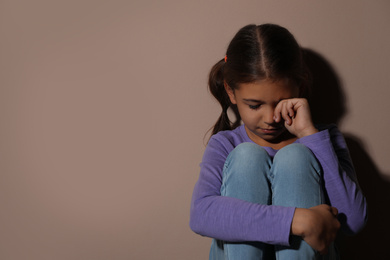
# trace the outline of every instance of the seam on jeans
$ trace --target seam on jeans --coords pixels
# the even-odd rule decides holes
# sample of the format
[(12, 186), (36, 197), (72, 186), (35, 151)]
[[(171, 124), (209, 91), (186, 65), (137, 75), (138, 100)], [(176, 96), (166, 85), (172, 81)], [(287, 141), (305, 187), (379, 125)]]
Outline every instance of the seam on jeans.
[(224, 256), (225, 260), (228, 260), (229, 259), (228, 252), (228, 247), (225, 246), (226, 244), (225, 240), (223, 243), (224, 249), (223, 253), (224, 251)]
[(223, 197), (225, 195), (221, 192), (225, 189), (226, 189), (225, 184), (226, 182), (224, 181), (226, 178), (225, 172), (228, 168), (229, 167), (225, 164), (227, 163), (226, 161), (223, 167), (222, 174), (222, 176), (220, 192)]

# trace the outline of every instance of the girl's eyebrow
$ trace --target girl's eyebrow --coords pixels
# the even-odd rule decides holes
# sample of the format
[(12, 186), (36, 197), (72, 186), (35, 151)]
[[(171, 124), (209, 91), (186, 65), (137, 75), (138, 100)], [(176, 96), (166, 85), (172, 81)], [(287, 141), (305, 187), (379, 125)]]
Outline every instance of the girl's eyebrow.
[(261, 100), (251, 99), (243, 99), (243, 101), (257, 103), (263, 103), (265, 102)]
[[(244, 99), (242, 100), (246, 102), (259, 103), (264, 104), (265, 102), (261, 100), (253, 99)], [(282, 102), (281, 101), (286, 99), (287, 98), (283, 98), (281, 99), (276, 103)]]

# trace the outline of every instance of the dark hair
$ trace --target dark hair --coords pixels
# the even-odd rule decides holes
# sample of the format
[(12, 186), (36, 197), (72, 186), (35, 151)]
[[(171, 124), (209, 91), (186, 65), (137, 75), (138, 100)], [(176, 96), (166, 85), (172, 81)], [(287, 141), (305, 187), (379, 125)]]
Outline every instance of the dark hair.
[[(239, 84), (246, 83), (251, 83), (265, 79), (276, 80), (287, 79), (300, 88), (300, 96), (306, 96), (308, 90), (309, 80), (309, 76), (308, 71), (304, 63), (301, 49), (294, 37), (288, 30), (280, 26), (273, 24), (264, 24), (259, 26), (253, 25), (248, 25), (239, 30), (230, 43), (226, 53), (227, 60), (222, 59), (213, 66), (209, 75), (209, 81), (208, 83), (210, 91), (220, 104), (222, 108), (222, 112), (213, 128), (212, 134), (225, 130), (231, 130), (237, 127), (241, 124), (241, 118), (238, 112), (237, 106), (231, 103), (224, 87), (225, 82), (230, 88), (234, 90), (239, 88)], [(230, 121), (227, 112), (230, 107), (236, 117), (234, 122)]]

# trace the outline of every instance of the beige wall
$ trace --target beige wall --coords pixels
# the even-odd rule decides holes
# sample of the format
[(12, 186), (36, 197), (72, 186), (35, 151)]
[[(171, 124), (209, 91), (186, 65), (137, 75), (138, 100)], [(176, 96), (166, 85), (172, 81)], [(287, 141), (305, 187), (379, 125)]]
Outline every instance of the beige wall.
[(211, 66), (223, 56), (229, 40), (240, 27), (249, 23), (274, 22), (288, 27), (303, 46), (315, 51), (325, 59), (336, 73), (346, 97), (347, 114), (341, 119), (340, 128), (362, 142), (380, 176), (390, 176), (389, 118), (390, 44), (390, 5), (388, 1), (234, 1), (230, 0), (202, 1), (96, 1), (2, 0), (0, 6), (0, 260), (37, 259), (95, 259), (207, 259), (210, 240), (193, 234), (188, 227), (189, 207), (192, 189), (197, 179), (198, 167), (204, 148), (204, 136), (221, 112), (206, 90), (206, 77)]

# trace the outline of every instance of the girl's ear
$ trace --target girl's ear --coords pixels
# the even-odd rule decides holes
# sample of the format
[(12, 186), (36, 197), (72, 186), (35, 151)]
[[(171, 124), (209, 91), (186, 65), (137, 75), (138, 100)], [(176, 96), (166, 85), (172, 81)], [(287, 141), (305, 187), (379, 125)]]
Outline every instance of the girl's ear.
[(227, 93), (232, 104), (237, 104), (237, 103), (234, 92), (228, 85), (225, 81), (224, 83), (224, 87), (226, 92)]

